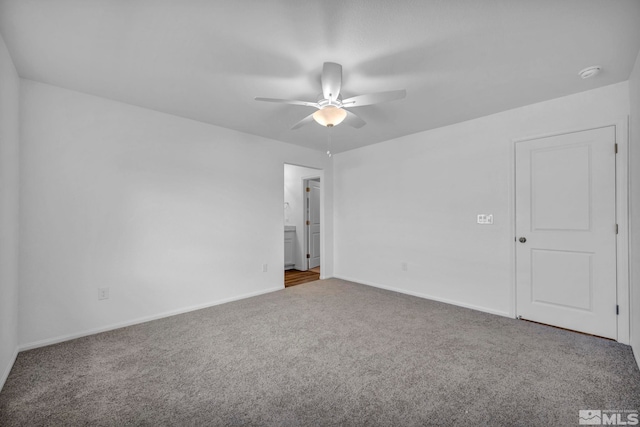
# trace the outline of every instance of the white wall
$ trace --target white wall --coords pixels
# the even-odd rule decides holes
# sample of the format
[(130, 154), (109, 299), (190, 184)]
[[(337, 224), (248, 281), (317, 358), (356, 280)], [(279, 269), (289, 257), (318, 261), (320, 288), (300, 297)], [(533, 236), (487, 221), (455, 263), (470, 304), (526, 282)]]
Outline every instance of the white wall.
[[(283, 163), (288, 162), (322, 168), (330, 172), (330, 163), (323, 153), (23, 79), (21, 87), (21, 160), (20, 291), (19, 338), (22, 349), (212, 303), (283, 288)], [(97, 288), (110, 287), (110, 299), (98, 302)], [(332, 231), (330, 222), (326, 230), (329, 249)], [(269, 272), (262, 273), (262, 263), (269, 263)], [(331, 209), (330, 193), (326, 209)]]
[(303, 179), (317, 177), (323, 172), (315, 169), (285, 164), (284, 169), (285, 184), (284, 188), (285, 200), (289, 205), (285, 211), (285, 225), (292, 225), (296, 226), (295, 270), (307, 270), (306, 257), (306, 251), (304, 247), (305, 217), (305, 199), (303, 191)]
[(0, 390), (3, 385), (13, 364), (17, 351), (18, 337), (18, 245), (19, 167), (19, 89), (20, 81), (17, 73), (4, 41), (0, 35)]
[(629, 80), (630, 112), (630, 226), (631, 233), (630, 240), (630, 269), (632, 317), (631, 322), (631, 342), (636, 360), (640, 366), (640, 53), (639, 53)]
[[(334, 187), (335, 276), (410, 293), (504, 315), (513, 315), (512, 273), (513, 261), (512, 195), (513, 139), (582, 128), (625, 119), (629, 113), (628, 83), (614, 85), (516, 109), (334, 155)], [(494, 214), (494, 226), (476, 225), (476, 214)], [(402, 271), (401, 262), (407, 262), (408, 271)]]

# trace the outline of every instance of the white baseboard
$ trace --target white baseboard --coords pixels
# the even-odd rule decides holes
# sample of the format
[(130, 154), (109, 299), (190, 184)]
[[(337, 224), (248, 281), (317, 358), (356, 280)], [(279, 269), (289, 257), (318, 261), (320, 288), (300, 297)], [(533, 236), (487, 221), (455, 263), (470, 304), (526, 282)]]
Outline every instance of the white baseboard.
[(19, 351), (18, 347), (17, 346), (14, 350), (12, 358), (11, 357), (10, 362), (0, 377), (0, 392), (2, 389), (6, 381), (15, 362)]
[(185, 313), (210, 307), (230, 302), (248, 298), (280, 290), (284, 289), (284, 285), (276, 287), (215, 301), (164, 312), (154, 315), (148, 316), (108, 325), (102, 327), (78, 332), (19, 345), (17, 351), (23, 351), (46, 346), (82, 337), (125, 327)]
[(491, 314), (512, 318), (509, 312), (496, 310), (480, 306), (473, 305), (430, 295), (406, 290), (389, 286), (376, 283), (338, 275), (334, 275), (335, 278), (353, 282), (363, 284), (369, 286), (405, 294), (431, 300), (466, 308)]

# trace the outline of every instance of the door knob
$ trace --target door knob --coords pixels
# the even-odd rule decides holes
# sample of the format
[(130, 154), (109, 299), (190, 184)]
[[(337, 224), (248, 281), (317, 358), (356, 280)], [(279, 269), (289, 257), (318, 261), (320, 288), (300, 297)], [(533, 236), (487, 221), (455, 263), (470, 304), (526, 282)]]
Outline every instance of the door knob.
[(525, 243), (526, 242), (526, 238), (524, 237), (520, 237), (519, 240), (521, 243)]

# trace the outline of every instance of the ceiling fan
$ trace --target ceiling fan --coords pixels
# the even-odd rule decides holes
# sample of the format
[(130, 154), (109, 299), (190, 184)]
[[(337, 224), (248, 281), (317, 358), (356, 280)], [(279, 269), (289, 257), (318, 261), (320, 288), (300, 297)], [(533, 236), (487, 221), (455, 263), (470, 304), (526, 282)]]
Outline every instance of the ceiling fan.
[(367, 123), (352, 112), (346, 109), (386, 102), (404, 98), (407, 90), (396, 90), (356, 96), (342, 100), (340, 95), (342, 80), (342, 66), (336, 63), (324, 62), (321, 79), (322, 91), (317, 102), (257, 97), (255, 101), (262, 101), (314, 107), (318, 110), (298, 122), (290, 129), (295, 130), (315, 120), (318, 124), (328, 127), (333, 127), (343, 122), (355, 128), (360, 128)]

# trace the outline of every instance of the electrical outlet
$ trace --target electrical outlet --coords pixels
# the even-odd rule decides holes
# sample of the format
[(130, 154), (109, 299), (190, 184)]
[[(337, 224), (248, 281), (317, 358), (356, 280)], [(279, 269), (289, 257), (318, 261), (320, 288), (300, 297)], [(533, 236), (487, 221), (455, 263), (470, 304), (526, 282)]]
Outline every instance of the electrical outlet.
[(407, 262), (403, 262), (402, 261), (401, 266), (402, 271), (408, 271), (408, 266)]
[(265, 272), (265, 274), (268, 270), (268, 264), (264, 263), (263, 265), (262, 263), (262, 272)]
[(105, 300), (109, 298), (109, 288), (98, 288), (98, 300)]

